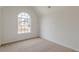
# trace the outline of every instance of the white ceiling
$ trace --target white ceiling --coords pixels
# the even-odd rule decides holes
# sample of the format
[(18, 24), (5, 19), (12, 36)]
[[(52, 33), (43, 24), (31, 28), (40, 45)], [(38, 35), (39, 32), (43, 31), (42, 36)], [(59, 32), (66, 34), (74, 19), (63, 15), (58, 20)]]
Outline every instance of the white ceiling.
[(62, 11), (64, 11), (62, 10), (67, 8), (68, 7), (64, 8), (66, 7), (55, 6), (51, 6), (51, 8), (48, 8), (48, 6), (35, 6), (34, 8), (36, 11), (40, 16), (47, 15), (57, 12)]
[[(68, 12), (72, 12), (73, 11), (74, 13), (74, 10), (77, 10), (78, 12), (79, 8), (79, 7), (75, 7), (77, 6), (73, 7), (74, 6), (71, 7), (59, 6), (51, 6), (51, 8), (48, 8), (48, 6), (32, 6), (32, 8), (33, 8), (35, 12), (38, 12), (36, 13), (40, 16), (47, 15), (55, 13), (63, 12), (67, 11)], [(4, 6), (0, 6), (0, 8), (6, 7)], [(29, 5), (29, 7), (30, 7), (30, 6)]]
[[(51, 8), (48, 8), (48, 6), (34, 6), (34, 8), (38, 14), (38, 15), (43, 16), (43, 15), (49, 15), (49, 14), (52, 15), (52, 14), (56, 14), (56, 13), (58, 14), (58, 13), (65, 13), (66, 14), (68, 11), (69, 13), (76, 13), (75, 11), (79, 11), (79, 7), (78, 6), (75, 6), (75, 7), (74, 6), (52, 6)], [(74, 10), (76, 10), (74, 11)]]
[(52, 7), (50, 8), (47, 7), (49, 6), (37, 6), (35, 7), (34, 7), (38, 14), (39, 13), (41, 15), (45, 15), (49, 13), (51, 13), (52, 9)]

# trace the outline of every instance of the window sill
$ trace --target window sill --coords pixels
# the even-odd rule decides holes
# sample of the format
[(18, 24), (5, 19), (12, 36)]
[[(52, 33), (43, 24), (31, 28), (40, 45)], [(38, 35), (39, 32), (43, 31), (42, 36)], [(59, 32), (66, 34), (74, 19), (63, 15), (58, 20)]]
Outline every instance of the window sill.
[(17, 33), (19, 34), (23, 34), (21, 35), (26, 34), (31, 34), (31, 32), (26, 32), (28, 33)]

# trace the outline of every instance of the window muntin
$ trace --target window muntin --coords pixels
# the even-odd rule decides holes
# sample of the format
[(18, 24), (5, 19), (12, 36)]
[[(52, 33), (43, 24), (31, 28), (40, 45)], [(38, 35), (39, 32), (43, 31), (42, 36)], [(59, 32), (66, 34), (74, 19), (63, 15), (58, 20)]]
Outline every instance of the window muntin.
[(18, 33), (30, 33), (31, 31), (31, 18), (29, 14), (24, 12), (23, 12), (19, 14), (18, 17)]

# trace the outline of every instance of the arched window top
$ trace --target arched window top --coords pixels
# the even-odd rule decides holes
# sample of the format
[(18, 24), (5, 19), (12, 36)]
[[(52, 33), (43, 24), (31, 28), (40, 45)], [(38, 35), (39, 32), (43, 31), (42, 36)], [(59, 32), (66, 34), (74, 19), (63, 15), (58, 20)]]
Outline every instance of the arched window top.
[(19, 13), (18, 17), (25, 18), (30, 18), (30, 15), (29, 14), (25, 12), (20, 12), (22, 13)]

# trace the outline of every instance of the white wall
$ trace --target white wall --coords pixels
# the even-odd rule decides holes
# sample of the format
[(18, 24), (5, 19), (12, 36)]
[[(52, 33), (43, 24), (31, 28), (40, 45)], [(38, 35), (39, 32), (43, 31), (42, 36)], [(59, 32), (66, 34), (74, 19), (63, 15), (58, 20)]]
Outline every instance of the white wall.
[[(33, 10), (31, 7), (4, 7), (3, 10), (3, 20), (4, 24), (3, 22), (4, 26), (3, 24), (4, 29), (3, 27), (4, 31), (3, 36), (4, 34), (3, 38), (4, 37), (2, 41), (2, 44), (5, 43), (11, 42), (24, 39), (35, 37), (39, 36), (39, 34), (38, 27), (39, 29), (38, 24), (38, 20), (37, 15)], [(21, 12), (26, 12), (30, 14), (32, 19), (32, 33), (26, 34), (17, 34), (17, 15)]]
[(2, 23), (1, 22), (1, 10), (0, 12), (0, 45), (1, 45), (2, 33), (1, 35), (2, 31), (1, 33), (2, 28), (1, 27)]
[(79, 7), (53, 7), (49, 9), (46, 9), (48, 7), (44, 7), (40, 8), (41, 10), (42, 11), (46, 10), (45, 11), (47, 10), (47, 13), (41, 13), (41, 16), (42, 14), (40, 25), (41, 23), (41, 37), (42, 37), (49, 40), (57, 43), (64, 46), (74, 49), (78, 51), (79, 51)]
[(2, 29), (3, 31), (2, 24), (3, 23), (2, 16), (2, 10), (0, 6), (0, 44), (1, 46), (1, 42), (3, 37), (2, 38), (3, 34), (1, 33), (3, 33)]

